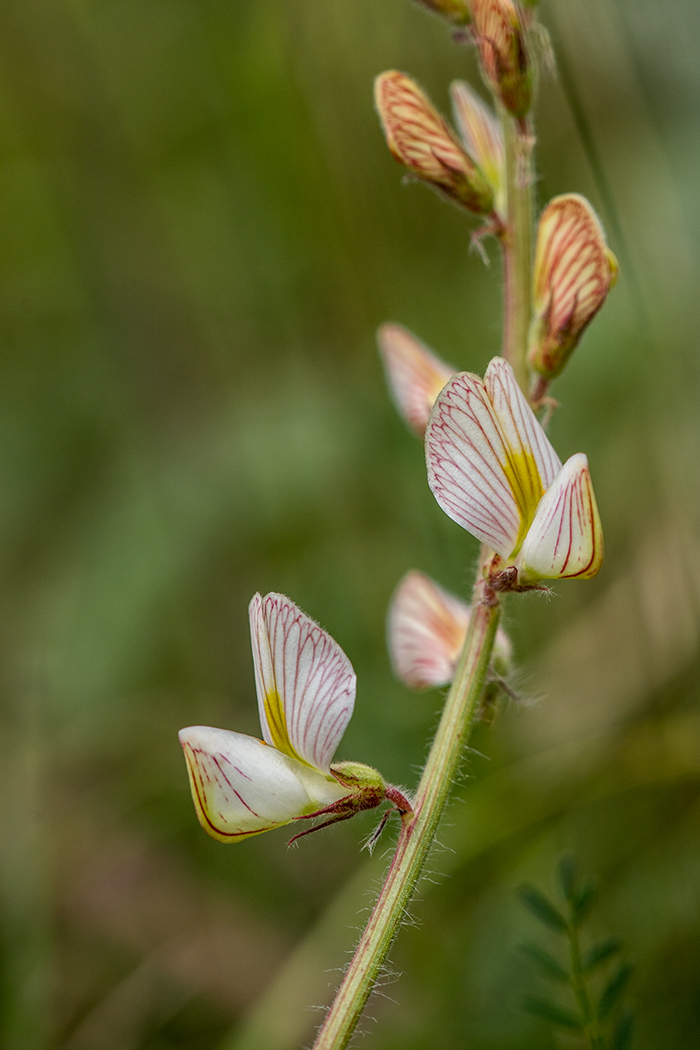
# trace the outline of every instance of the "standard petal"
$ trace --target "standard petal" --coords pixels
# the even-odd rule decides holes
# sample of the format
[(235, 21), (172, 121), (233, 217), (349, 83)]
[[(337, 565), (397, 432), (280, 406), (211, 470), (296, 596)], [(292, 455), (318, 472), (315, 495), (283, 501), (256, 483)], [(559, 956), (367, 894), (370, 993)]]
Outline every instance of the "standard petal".
[(445, 685), (453, 679), (456, 664), (465, 639), (470, 617), (469, 606), (443, 589), (426, 575), (418, 571), (411, 571), (400, 582), (391, 601), (388, 618), (388, 644), (391, 661), (396, 676), (412, 688), (418, 689)]
[(520, 578), (525, 582), (538, 579), (569, 578), (590, 578), (596, 575), (601, 566), (603, 557), (603, 539), (601, 523), (590, 476), (587, 458), (584, 454), (576, 454), (567, 461), (543, 497), (532, 525), (522, 546), (520, 561)]
[(193, 798), (199, 822), (212, 837), (224, 842), (234, 842), (288, 823), (296, 817), (307, 815), (337, 799), (347, 792), (336, 783), (331, 783), (319, 773), (252, 737), (216, 728), (196, 726), (181, 730), (179, 736), (185, 755)]
[(378, 328), (377, 338), (389, 385), (396, 406), (411, 428), (422, 438), (424, 434), (432, 406), (441, 389), (456, 371), (431, 352), (417, 337), (400, 325), (387, 323)]
[(263, 597), (256, 593), (249, 606), (251, 634), (261, 726), (265, 740), (286, 754), (303, 761), (325, 773), (329, 772), (331, 759), (353, 712), (355, 696), (356, 678), (350, 662), (336, 642), (318, 625), (282, 594), (271, 593)]
[(522, 515), (519, 502), (514, 493), (512, 455), (484, 384), (478, 376), (464, 372), (456, 375), (446, 386), (436, 400), (426, 432), (426, 457), (429, 485), (439, 505), (449, 517), (505, 558), (514, 550), (521, 532)]

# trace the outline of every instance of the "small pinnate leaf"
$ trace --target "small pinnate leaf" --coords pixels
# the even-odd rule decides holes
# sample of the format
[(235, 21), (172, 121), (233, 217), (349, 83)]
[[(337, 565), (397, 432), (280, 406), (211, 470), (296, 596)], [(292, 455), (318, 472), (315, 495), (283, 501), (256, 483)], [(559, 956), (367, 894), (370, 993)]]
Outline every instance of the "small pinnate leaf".
[(533, 886), (527, 884), (520, 887), (518, 894), (521, 901), (537, 919), (552, 929), (562, 932), (567, 930), (567, 921), (555, 906), (537, 889)]
[(523, 1001), (523, 1006), (526, 1011), (538, 1019), (567, 1030), (578, 1032), (582, 1031), (582, 1024), (579, 1018), (573, 1013), (564, 1009), (555, 1003), (543, 998), (527, 995)]
[(622, 942), (617, 938), (611, 937), (593, 946), (584, 956), (582, 960), (582, 968), (584, 972), (590, 972), (607, 961), (621, 950)]
[(562, 858), (559, 864), (559, 880), (563, 894), (567, 901), (574, 902), (576, 895), (576, 873), (575, 864), (573, 858), (567, 855)]
[(584, 922), (589, 914), (597, 893), (597, 886), (593, 883), (588, 882), (580, 891), (575, 894), (571, 904), (573, 922), (577, 926)]
[(543, 976), (560, 983), (568, 983), (569, 979), (569, 974), (555, 958), (537, 944), (530, 942), (525, 942), (520, 947), (521, 952), (532, 962), (537, 966)]
[(631, 1011), (625, 1011), (621, 1016), (615, 1028), (611, 1042), (611, 1050), (627, 1050), (631, 1047), (632, 1039), (634, 1017)]
[(627, 963), (623, 963), (618, 969), (609, 981), (603, 991), (598, 1006), (597, 1014), (599, 1020), (605, 1020), (617, 1004), (626, 987), (633, 970), (632, 964)]

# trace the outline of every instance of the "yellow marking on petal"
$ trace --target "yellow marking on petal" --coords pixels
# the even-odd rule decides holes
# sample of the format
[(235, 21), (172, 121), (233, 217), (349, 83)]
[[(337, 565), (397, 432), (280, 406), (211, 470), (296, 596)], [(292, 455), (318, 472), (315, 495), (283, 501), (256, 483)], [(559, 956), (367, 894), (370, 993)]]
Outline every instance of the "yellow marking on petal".
[(520, 527), (514, 548), (509, 557), (513, 557), (518, 553), (533, 520), (540, 501), (545, 491), (534, 456), (529, 450), (515, 451), (509, 447), (507, 462), (503, 464), (503, 469), (520, 513)]
[(267, 693), (265, 697), (265, 712), (270, 733), (275, 747), (283, 753), (307, 765), (309, 764), (302, 759), (293, 747), (289, 737), (284, 709), (281, 698), (276, 690)]

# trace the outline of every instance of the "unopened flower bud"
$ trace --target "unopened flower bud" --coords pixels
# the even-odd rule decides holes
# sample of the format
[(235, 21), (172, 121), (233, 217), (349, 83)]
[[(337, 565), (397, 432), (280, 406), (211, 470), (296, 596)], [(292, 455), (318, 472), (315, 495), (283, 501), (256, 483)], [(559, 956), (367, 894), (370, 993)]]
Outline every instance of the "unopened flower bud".
[(560, 373), (586, 327), (601, 307), (617, 277), (617, 261), (608, 248), (600, 222), (586, 199), (576, 194), (567, 194), (555, 198), (547, 205), (539, 221), (534, 270), (534, 315), (529, 338), (529, 361), (533, 368), (548, 380)]
[(421, 4), (438, 14), (443, 16), (449, 21), (456, 25), (467, 25), (471, 20), (471, 14), (469, 0), (418, 0)]
[(530, 109), (532, 92), (531, 73), (523, 27), (516, 7), (512, 0), (472, 0), (473, 31), (478, 45), (483, 70), (486, 78), (506, 109), (516, 117), (524, 117)]
[(413, 80), (398, 71), (387, 71), (375, 80), (375, 101), (389, 148), (395, 158), (417, 177), (433, 186), (450, 199), (477, 213), (488, 214), (493, 210), (493, 192), (485, 176), (459, 143), (456, 135)]
[(454, 81), (450, 88), (453, 104), (455, 119), (467, 152), (479, 165), (494, 192), (496, 211), (504, 215), (506, 205), (505, 196), (506, 185), (505, 168), (505, 155), (502, 130), (493, 111), (467, 83), (462, 81)]

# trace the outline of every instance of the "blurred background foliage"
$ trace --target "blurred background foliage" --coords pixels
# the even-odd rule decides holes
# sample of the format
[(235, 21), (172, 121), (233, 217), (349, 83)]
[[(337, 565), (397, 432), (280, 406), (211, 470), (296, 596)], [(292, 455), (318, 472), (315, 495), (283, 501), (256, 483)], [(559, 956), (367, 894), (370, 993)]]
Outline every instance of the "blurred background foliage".
[[(291, 1050), (310, 1040), (387, 860), (358, 850), (374, 818), (358, 818), (287, 849), (285, 829), (228, 849), (207, 838), (196, 822), (175, 731), (203, 722), (258, 734), (246, 606), (253, 591), (283, 590), (332, 632), (359, 672), (358, 703), (339, 755), (375, 764), (393, 781), (414, 786), (440, 704), (440, 694), (410, 695), (392, 679), (384, 646), (384, 612), (397, 579), (413, 566), (466, 595), (476, 544), (441, 514), (427, 490), (421, 452), (388, 403), (372, 333), (385, 319), (405, 323), (454, 365), (480, 372), (499, 347), (500, 285), (495, 247), (490, 270), (469, 249), (470, 221), (419, 185), (402, 186), (371, 107), (372, 76), (393, 66), (413, 73), (444, 110), (451, 78), (476, 76), (473, 56), (419, 6), (399, 0), (5, 0), (0, 9), (0, 439), (1, 645), (0, 1043), (9, 1050)], [(584, 192), (599, 209), (623, 268), (620, 282), (554, 391), (562, 406), (550, 429), (560, 455), (588, 451), (606, 532), (607, 562), (595, 582), (560, 584), (556, 600), (512, 600), (507, 617), (520, 664), (516, 685), (536, 705), (509, 705), (490, 730), (481, 726), (413, 913), (392, 954), (400, 979), (374, 998), (364, 1025), (376, 1050), (509, 1050), (576, 1045), (524, 1015), (520, 1002), (538, 983), (516, 948), (533, 926), (513, 892), (525, 880), (551, 890), (557, 858), (568, 850), (601, 885), (595, 932), (622, 937), (637, 969), (631, 989), (638, 1050), (685, 1048), (700, 1044), (700, 811), (698, 381), (700, 10), (696, 0), (550, 0), (541, 7), (560, 57), (560, 77), (543, 80), (538, 109), (540, 202), (563, 190)]]

